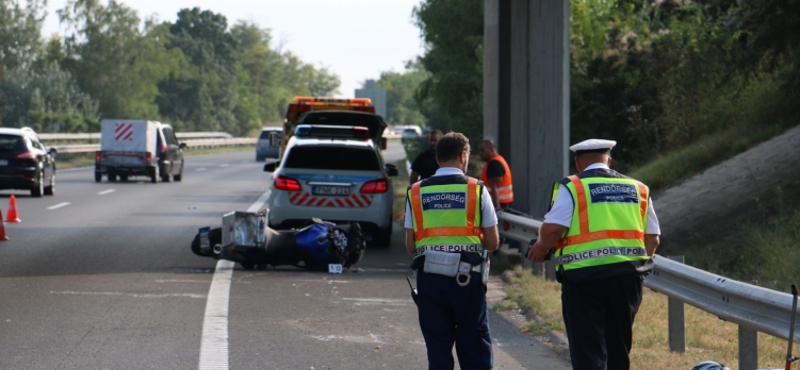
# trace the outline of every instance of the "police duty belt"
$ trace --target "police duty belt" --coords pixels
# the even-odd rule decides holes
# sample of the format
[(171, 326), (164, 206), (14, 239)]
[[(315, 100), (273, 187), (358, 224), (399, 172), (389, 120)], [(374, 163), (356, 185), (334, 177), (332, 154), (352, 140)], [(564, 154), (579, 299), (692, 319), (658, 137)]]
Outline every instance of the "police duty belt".
[(586, 251), (577, 252), (559, 256), (557, 259), (558, 264), (561, 265), (579, 261), (615, 255), (634, 256), (642, 256), (646, 255), (646, 249), (642, 247), (605, 247)]
[(447, 252), (453, 253), (462, 252), (469, 252), (482, 253), (484, 248), (480, 245), (425, 245), (427, 246), (418, 247), (415, 253), (417, 256), (424, 255), (426, 251)]

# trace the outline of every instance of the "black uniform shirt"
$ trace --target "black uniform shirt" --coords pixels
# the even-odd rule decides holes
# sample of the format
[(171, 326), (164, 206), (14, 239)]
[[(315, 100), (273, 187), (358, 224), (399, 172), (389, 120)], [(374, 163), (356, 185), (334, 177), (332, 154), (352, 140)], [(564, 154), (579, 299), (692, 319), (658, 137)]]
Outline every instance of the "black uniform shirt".
[(487, 177), (488, 179), (500, 177), (501, 179), (506, 173), (504, 166), (497, 160), (492, 160), (486, 163), (487, 169)]
[(438, 162), (436, 160), (435, 154), (432, 150), (428, 150), (417, 156), (417, 158), (412, 162), (411, 169), (416, 172), (420, 175), (419, 181), (433, 176), (439, 168)]

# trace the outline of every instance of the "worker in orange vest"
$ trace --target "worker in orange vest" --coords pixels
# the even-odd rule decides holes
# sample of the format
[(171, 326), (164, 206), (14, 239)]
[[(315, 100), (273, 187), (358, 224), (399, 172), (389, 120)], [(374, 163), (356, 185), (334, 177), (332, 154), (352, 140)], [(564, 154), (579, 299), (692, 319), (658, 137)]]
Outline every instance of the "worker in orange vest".
[(497, 153), (496, 146), (494, 142), (490, 139), (485, 139), (480, 142), (479, 147), (480, 156), (485, 163), (481, 175), (481, 179), (487, 187), (492, 199), (495, 209), (502, 210), (508, 210), (509, 206), (514, 201), (512, 177), (510, 169), (507, 163), (503, 157)]

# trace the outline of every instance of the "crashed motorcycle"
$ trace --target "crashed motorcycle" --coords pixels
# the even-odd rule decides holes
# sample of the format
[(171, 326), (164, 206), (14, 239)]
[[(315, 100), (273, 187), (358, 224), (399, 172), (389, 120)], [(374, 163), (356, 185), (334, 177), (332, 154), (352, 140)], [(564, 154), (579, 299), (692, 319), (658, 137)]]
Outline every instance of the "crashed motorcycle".
[(310, 220), (306, 226), (298, 229), (282, 230), (275, 230), (266, 226), (264, 213), (232, 212), (223, 216), (223, 227), (212, 229), (208, 227), (200, 229), (191, 244), (192, 251), (199, 256), (228, 260), (239, 263), (246, 269), (258, 268), (263, 269), (269, 266), (289, 265), (316, 271), (328, 271), (332, 268), (348, 268), (361, 260), (365, 249), (365, 243), (358, 223), (337, 224), (317, 219)]

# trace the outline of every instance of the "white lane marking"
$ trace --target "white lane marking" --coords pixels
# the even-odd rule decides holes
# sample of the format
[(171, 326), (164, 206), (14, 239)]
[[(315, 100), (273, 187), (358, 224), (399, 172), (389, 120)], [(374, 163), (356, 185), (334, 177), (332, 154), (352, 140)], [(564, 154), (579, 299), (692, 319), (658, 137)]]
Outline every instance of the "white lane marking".
[(111, 193), (115, 191), (115, 189), (110, 189), (96, 193), (99, 195), (105, 195)]
[[(154, 282), (163, 284), (166, 283), (198, 283), (207, 284), (210, 282), (206, 280), (190, 280), (168, 279), (156, 279), (158, 280), (154, 280)], [(238, 284), (252, 284), (252, 282), (240, 281), (235, 282)]]
[(247, 212), (258, 212), (270, 196), (271, 192), (271, 189), (269, 189), (264, 193), (248, 208)]
[(227, 167), (230, 165), (226, 163), (225, 164), (221, 164), (220, 167)]
[(208, 281), (206, 280), (189, 280), (169, 279), (156, 279), (155, 282), (158, 283), (206, 283), (207, 285)]
[[(203, 324), (200, 353), (198, 370), (229, 370), (228, 328), (229, 298), (234, 263), (226, 260), (220, 260), (217, 264), (209, 291)], [(248, 212), (258, 211), (269, 196), (270, 189), (259, 197), (257, 201), (248, 208)]]
[(203, 167), (200, 168), (198, 168), (194, 171), (201, 172), (199, 171), (204, 171), (207, 169)]
[(411, 272), (410, 269), (396, 269), (376, 268), (358, 268), (358, 271), (369, 272)]
[(339, 340), (343, 340), (348, 342), (361, 343), (370, 343), (385, 344), (386, 342), (382, 341), (379, 337), (373, 334), (369, 334), (369, 336), (346, 336), (330, 335), (324, 336), (320, 335), (311, 337), (321, 341), (327, 342), (335, 339)]
[(342, 298), (343, 301), (354, 301), (356, 306), (379, 305), (402, 306), (407, 305), (412, 301), (404, 299), (395, 299), (373, 298)]
[(52, 210), (64, 207), (69, 205), (72, 203), (66, 202), (58, 204), (57, 204), (53, 206), (47, 207), (48, 210)]
[(96, 167), (94, 166), (88, 166), (84, 167), (76, 167), (64, 169), (58, 169), (57, 172), (70, 172), (84, 170), (94, 169)]
[(206, 298), (206, 295), (200, 294), (186, 294), (182, 293), (162, 294), (142, 294), (134, 293), (112, 292), (90, 292), (68, 291), (50, 291), (51, 294), (79, 295), (87, 295), (110, 296), (125, 296), (139, 298), (160, 298), (175, 297), (198, 298)]
[(217, 263), (211, 286), (210, 284), (202, 331), (199, 366), (198, 370), (207, 370), (218, 369), (225, 370), (229, 369), (228, 326), (229, 298), (230, 288), (234, 263), (226, 260), (221, 260)]
[(294, 281), (303, 282), (314, 282), (331, 284), (336, 283), (350, 283), (350, 281), (346, 280), (296, 280)]

